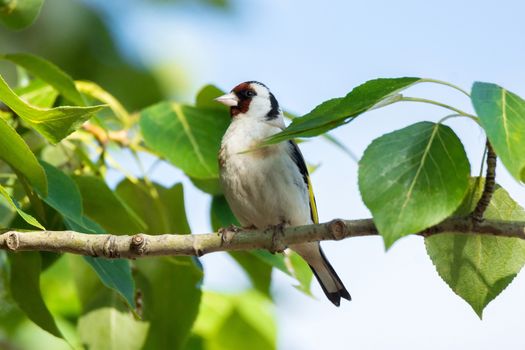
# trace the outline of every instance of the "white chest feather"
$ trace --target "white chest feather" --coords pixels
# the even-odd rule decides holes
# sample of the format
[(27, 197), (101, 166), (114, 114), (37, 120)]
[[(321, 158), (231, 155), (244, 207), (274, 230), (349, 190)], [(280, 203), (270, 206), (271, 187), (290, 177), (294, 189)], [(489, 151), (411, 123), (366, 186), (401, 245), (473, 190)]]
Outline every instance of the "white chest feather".
[(259, 141), (282, 130), (262, 122), (256, 122), (241, 119), (232, 122), (223, 139), (220, 156), (221, 168), (221, 182), (227, 200), (234, 214), (243, 226), (254, 226), (262, 228), (283, 223), (289, 225), (303, 225), (311, 222), (308, 189), (300, 172), (290, 155), (290, 145), (286, 142), (253, 151), (245, 152), (256, 147)]

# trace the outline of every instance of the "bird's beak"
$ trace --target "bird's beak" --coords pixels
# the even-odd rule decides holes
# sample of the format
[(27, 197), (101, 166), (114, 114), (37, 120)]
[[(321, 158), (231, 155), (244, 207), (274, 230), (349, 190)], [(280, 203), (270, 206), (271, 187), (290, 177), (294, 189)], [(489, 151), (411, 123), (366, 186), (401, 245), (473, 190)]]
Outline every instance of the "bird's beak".
[(226, 94), (214, 99), (214, 100), (227, 106), (232, 107), (237, 106), (239, 101), (238, 97), (233, 93), (228, 93), (230, 94)]

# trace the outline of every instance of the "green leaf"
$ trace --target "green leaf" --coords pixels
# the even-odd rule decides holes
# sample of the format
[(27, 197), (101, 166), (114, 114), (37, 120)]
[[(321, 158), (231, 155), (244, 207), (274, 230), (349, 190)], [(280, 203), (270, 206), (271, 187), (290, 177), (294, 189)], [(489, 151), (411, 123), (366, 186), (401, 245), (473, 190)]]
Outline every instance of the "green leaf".
[(12, 208), (16, 210), (21, 217), (29, 224), (38, 228), (45, 230), (45, 229), (38, 221), (38, 220), (29, 214), (23, 211), (20, 206), (16, 201), (17, 200), (13, 199), (4, 187), (0, 185), (0, 194), (7, 202)]
[(198, 92), (195, 103), (196, 107), (201, 108), (217, 109), (229, 114), (229, 107), (215, 101), (214, 99), (224, 94), (224, 91), (213, 85), (206, 85)]
[(296, 252), (292, 252), (285, 258), (289, 259), (292, 275), (298, 280), (299, 284), (295, 286), (298, 290), (306, 294), (307, 295), (312, 296), (311, 289), (311, 283), (313, 276), (312, 270), (302, 257), (295, 253)]
[(468, 188), (470, 166), (461, 141), (449, 127), (429, 122), (421, 122), (382, 136), (372, 142), (366, 150), (359, 164), (359, 187), (364, 202), (371, 211), (379, 233), (383, 236), (385, 245), (388, 248), (398, 239), (406, 235), (416, 233), (441, 221), (451, 215), (461, 203)]
[(51, 108), (55, 102), (59, 94), (53, 87), (38, 79), (33, 79), (25, 86), (15, 88), (14, 91), (21, 99), (34, 106), (45, 108)]
[(35, 156), (25, 142), (7, 122), (0, 118), (0, 158), (9, 164), (13, 168), (25, 176), (31, 184), (33, 186), (38, 190), (45, 195), (47, 191), (47, 179), (43, 169), (38, 162)]
[(9, 253), (8, 255), (11, 267), (10, 279), (11, 295), (18, 305), (31, 320), (41, 328), (59, 338), (63, 338), (62, 334), (58, 328), (42, 297), (40, 289), (40, 282), (41, 260), (39, 252), (19, 252), (17, 253)]
[[(427, 252), (434, 264), (438, 273), (454, 292), (467, 302), (481, 319), (484, 308), (507, 287), (525, 264), (525, 242), (518, 238), (498, 237), (494, 236), (452, 233), (429, 236), (425, 241)], [(498, 188), (495, 192), (485, 214), (485, 218), (494, 220), (515, 221), (525, 221), (525, 211), (509, 195), (503, 188)]]
[(193, 185), (199, 189), (204, 192), (212, 195), (213, 196), (217, 196), (223, 194), (222, 188), (218, 177), (214, 178), (206, 179), (191, 178), (190, 176), (190, 179)]
[[(80, 232), (96, 234), (102, 234), (106, 232), (95, 222), (84, 216), (80, 192), (74, 181), (64, 173), (49, 164), (42, 162), (49, 181), (49, 189), (47, 197), (42, 198), (46, 203), (60, 213), (64, 218), (66, 226), (70, 229)], [(134, 283), (131, 274), (131, 268), (128, 260), (124, 259), (117, 259), (109, 260), (101, 258), (85, 257), (85, 259), (93, 268), (97, 273), (104, 284), (109, 288), (114, 290), (122, 296), (131, 307), (135, 307), (134, 294)]]
[(58, 142), (81, 126), (81, 124), (90, 118), (92, 113), (96, 112), (106, 107), (105, 105), (82, 107), (63, 106), (49, 109), (36, 107), (29, 104), (24, 101), (14, 93), (1, 76), (0, 79), (0, 100), (9, 107), (29, 125), (53, 143)]
[(117, 350), (122, 349), (137, 350), (141, 349), (147, 335), (149, 325), (145, 322), (135, 320), (132, 314), (122, 312), (114, 308), (108, 307), (104, 307), (92, 311), (79, 318), (77, 329), (82, 343), (90, 349), (105, 350)]
[(140, 217), (145, 220), (147, 228), (144, 232), (150, 234), (163, 234), (172, 233), (187, 234), (191, 232), (187, 221), (184, 203), (184, 193), (182, 184), (175, 184), (170, 188), (166, 188), (153, 182), (151, 189), (143, 180), (135, 184), (125, 178), (116, 188), (116, 192), (121, 199)]
[(108, 232), (112, 234), (134, 234), (146, 230), (146, 225), (136, 213), (109, 188), (102, 178), (91, 176), (74, 176), (73, 179), (78, 187), (82, 196), (82, 203), (85, 215), (96, 221), (99, 224)]
[(45, 171), (49, 183), (47, 195), (39, 192), (39, 194), (45, 202), (57, 211), (63, 216), (77, 222), (82, 223), (82, 218), (83, 212), (80, 192), (71, 178), (58, 169), (45, 162), (41, 161), (40, 163)]
[(0, 2), (0, 22), (7, 27), (11, 29), (18, 30), (25, 28), (32, 24), (40, 12), (44, 0), (4, 0)]
[(267, 139), (266, 144), (279, 142), (299, 137), (310, 137), (319, 135), (344, 124), (361, 114), (376, 107), (380, 104), (383, 105), (387, 101), (394, 99), (399, 92), (421, 81), (421, 78), (406, 77), (401, 78), (384, 78), (371, 80), (355, 88), (348, 94), (344, 97), (332, 99), (324, 102), (302, 117), (293, 119), (292, 123), (283, 131)]
[(481, 123), (495, 151), (500, 158), (502, 162), (512, 175), (519, 181), (525, 182), (525, 136), (525, 101), (515, 94), (497, 85), (488, 83), (477, 82), (473, 85), (471, 93), (473, 105)]
[(141, 112), (140, 124), (146, 145), (186, 173), (190, 177), (203, 179), (218, 178), (218, 166), (217, 157), (222, 137), (229, 124), (230, 118), (228, 113), (220, 110), (205, 108), (198, 108), (166, 102), (162, 102), (146, 109)]
[(194, 259), (186, 257), (178, 258), (159, 258), (143, 259), (135, 263), (140, 273), (137, 277), (137, 285), (143, 296), (143, 318), (150, 323), (150, 328), (144, 349), (180, 349), (186, 342), (198, 313), (201, 296), (200, 284), (203, 276), (202, 270), (198, 267)]
[(229, 206), (225, 197), (221, 195), (212, 197), (212, 201), (210, 211), (211, 224), (214, 231), (217, 231), (221, 228), (225, 228), (232, 225), (239, 226), (239, 222), (235, 217)]
[(69, 101), (78, 106), (84, 106), (84, 100), (76, 88), (73, 79), (54, 64), (40, 57), (34, 55), (23, 53), (13, 54), (0, 55), (0, 58), (10, 61), (28, 71), (32, 75), (48, 84), (54, 88)]

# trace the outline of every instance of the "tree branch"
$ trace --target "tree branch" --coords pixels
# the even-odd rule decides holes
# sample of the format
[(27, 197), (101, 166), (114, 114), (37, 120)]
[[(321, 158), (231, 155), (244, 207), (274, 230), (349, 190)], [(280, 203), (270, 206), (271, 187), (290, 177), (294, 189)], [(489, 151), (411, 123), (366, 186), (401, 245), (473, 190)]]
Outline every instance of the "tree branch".
[[(14, 251), (47, 251), (61, 253), (65, 252), (88, 256), (111, 258), (137, 258), (151, 256), (198, 256), (217, 251), (264, 249), (274, 252), (284, 250), (288, 245), (313, 241), (330, 240), (339, 240), (351, 237), (379, 235), (372, 219), (352, 220), (335, 219), (327, 223), (286, 228), (281, 231), (272, 229), (262, 230), (225, 230), (221, 234), (215, 233), (185, 235), (171, 234), (154, 235), (138, 234), (134, 235), (88, 234), (71, 231), (8, 231), (0, 235), (0, 249)], [(425, 237), (447, 232), (513, 237), (525, 239), (525, 222), (514, 222), (487, 220), (475, 224), (470, 217), (448, 219), (417, 234)]]
[(487, 157), (486, 162), (487, 166), (484, 189), (481, 197), (475, 209), (472, 214), (472, 219), (477, 223), (483, 222), (483, 215), (489, 204), (495, 189), (496, 181), (495, 183), (496, 171), (497, 157), (488, 139), (487, 138), (486, 145), (487, 153)]

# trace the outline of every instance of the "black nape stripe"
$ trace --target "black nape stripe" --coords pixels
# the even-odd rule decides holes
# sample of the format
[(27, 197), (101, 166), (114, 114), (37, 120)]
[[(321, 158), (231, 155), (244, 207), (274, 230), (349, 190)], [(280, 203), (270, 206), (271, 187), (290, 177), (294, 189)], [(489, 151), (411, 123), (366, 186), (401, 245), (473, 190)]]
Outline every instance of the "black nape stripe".
[(278, 118), (279, 114), (280, 114), (278, 101), (276, 99), (274, 95), (270, 92), (269, 97), (270, 97), (271, 107), (271, 108), (266, 117), (267, 120), (270, 120)]
[(254, 81), (246, 81), (245, 84), (257, 84), (262, 86), (269, 90), (267, 86), (264, 84), (258, 81), (252, 80)]

